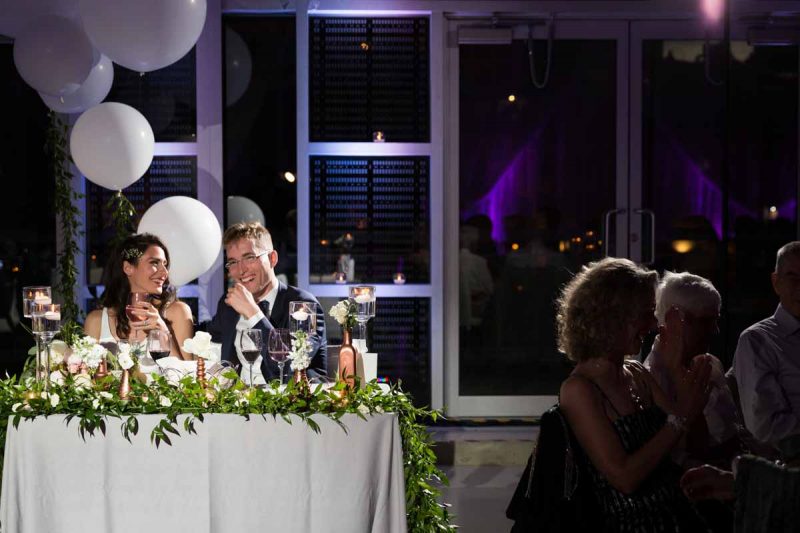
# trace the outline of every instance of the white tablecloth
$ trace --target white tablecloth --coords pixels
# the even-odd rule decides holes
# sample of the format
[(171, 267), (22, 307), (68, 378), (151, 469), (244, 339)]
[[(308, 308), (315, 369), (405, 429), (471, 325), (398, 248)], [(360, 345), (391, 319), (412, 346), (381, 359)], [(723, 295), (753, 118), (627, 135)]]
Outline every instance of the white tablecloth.
[(150, 440), (150, 431), (161, 417), (150, 415), (139, 416), (140, 430), (130, 443), (121, 436), (119, 419), (108, 419), (106, 435), (80, 437), (76, 419), (67, 426), (63, 415), (21, 422), (17, 430), (9, 423), (3, 472), (0, 517), (3, 533), (218, 532), (379, 532), (393, 533), (406, 531), (405, 502), (401, 443), (396, 415), (377, 415), (364, 422), (353, 414), (343, 417), (348, 433), (323, 416), (315, 416), (323, 432), (316, 434), (297, 418), (292, 424), (255, 415), (248, 422), (242, 416), (217, 414), (195, 424), (197, 435), (187, 435), (180, 425), (181, 436), (172, 436), (172, 446), (162, 444), (157, 450)]

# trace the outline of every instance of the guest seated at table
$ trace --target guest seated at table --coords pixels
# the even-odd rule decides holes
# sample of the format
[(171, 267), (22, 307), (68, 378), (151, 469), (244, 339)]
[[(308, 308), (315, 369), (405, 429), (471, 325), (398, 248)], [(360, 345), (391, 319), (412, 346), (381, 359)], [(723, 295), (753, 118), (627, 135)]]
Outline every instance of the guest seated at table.
[[(279, 378), (278, 365), (268, 357), (267, 342), (270, 329), (290, 327), (289, 303), (293, 301), (307, 301), (316, 305), (316, 335), (312, 335), (311, 363), (308, 370), (309, 377), (325, 377), (327, 343), (325, 329), (325, 318), (321, 305), (311, 293), (285, 284), (277, 279), (274, 268), (278, 261), (278, 255), (274, 248), (269, 231), (257, 222), (234, 224), (226, 230), (223, 236), (223, 244), (227, 259), (225, 265), (232, 284), (218, 304), (216, 313), (211, 322), (201, 325), (211, 334), (214, 342), (221, 342), (222, 359), (236, 364), (241, 362), (243, 374), (249, 372), (248, 365), (241, 352), (240, 339), (242, 329), (261, 329), (263, 338), (262, 354), (253, 366), (255, 384)], [(250, 382), (250, 376), (243, 376), (244, 382)]]
[[(101, 343), (114, 342), (120, 340), (145, 341), (149, 331), (159, 329), (171, 333), (171, 345), (170, 355), (178, 358), (191, 359), (191, 355), (181, 351), (182, 341), (193, 336), (193, 324), (191, 310), (186, 304), (177, 300), (175, 289), (169, 284), (169, 252), (161, 240), (154, 235), (144, 233), (130, 236), (111, 252), (103, 273), (104, 290), (100, 308), (89, 313), (85, 323), (85, 333), (95, 338)], [(130, 293), (147, 293), (150, 300), (129, 303)], [(126, 312), (127, 306), (137, 320), (130, 320)]]
[(777, 253), (775, 270), (771, 275), (772, 285), (780, 301), (774, 315), (749, 327), (740, 335), (731, 372), (735, 375), (745, 424), (755, 437), (766, 443), (777, 445), (788, 436), (800, 433), (800, 240), (784, 245)]
[[(607, 258), (583, 268), (565, 288), (559, 301), (558, 320), (559, 347), (577, 366), (560, 387), (560, 405), (579, 443), (589, 460), (588, 468), (595, 494), (606, 518), (605, 530), (618, 532), (703, 531), (708, 528), (679, 489), (680, 469), (669, 459), (669, 454), (684, 436), (687, 428), (701, 415), (708, 397), (707, 387), (711, 367), (708, 358), (701, 356), (695, 359), (686, 374), (687, 380), (678, 389), (675, 403), (665, 395), (647, 370), (639, 363), (625, 360), (628, 355), (640, 353), (643, 337), (657, 326), (654, 314), (657, 273), (644, 269), (625, 259)], [(667, 342), (661, 348), (673, 358), (681, 346)]]
[[(644, 363), (663, 391), (675, 402), (677, 395), (676, 384), (685, 380), (693, 357), (708, 352), (713, 335), (718, 333), (718, 322), (721, 303), (720, 295), (709, 280), (686, 272), (680, 273), (666, 272), (657, 289), (656, 315), (659, 325), (659, 332), (651, 351)], [(703, 414), (688, 431), (686, 441), (679, 444), (672, 453), (673, 460), (685, 467), (709, 462), (728, 469), (735, 456), (745, 451), (744, 442), (749, 438), (739, 421), (736, 404), (725, 379), (722, 363), (714, 356), (708, 355), (711, 364), (710, 395)], [(661, 347), (665, 343), (676, 345), (677, 349), (670, 354), (676, 358), (670, 359)], [(675, 327), (667, 327), (668, 322), (678, 321)], [(678, 333), (681, 338), (668, 338)]]

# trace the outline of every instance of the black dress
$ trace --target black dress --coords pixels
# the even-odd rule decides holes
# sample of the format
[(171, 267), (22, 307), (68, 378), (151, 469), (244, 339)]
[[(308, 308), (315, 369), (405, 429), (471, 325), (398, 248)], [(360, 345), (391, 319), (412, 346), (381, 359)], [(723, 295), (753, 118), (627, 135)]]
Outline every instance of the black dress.
[[(708, 528), (679, 489), (680, 469), (667, 456), (651, 473), (632, 494), (625, 494), (613, 487), (590, 461), (588, 466), (598, 503), (606, 517), (606, 531), (626, 533), (675, 532), (708, 532)], [(631, 414), (616, 417), (612, 425), (627, 453), (633, 453), (649, 441), (666, 423), (666, 415), (657, 405), (653, 404)], [(616, 410), (603, 393), (604, 399), (612, 409)]]

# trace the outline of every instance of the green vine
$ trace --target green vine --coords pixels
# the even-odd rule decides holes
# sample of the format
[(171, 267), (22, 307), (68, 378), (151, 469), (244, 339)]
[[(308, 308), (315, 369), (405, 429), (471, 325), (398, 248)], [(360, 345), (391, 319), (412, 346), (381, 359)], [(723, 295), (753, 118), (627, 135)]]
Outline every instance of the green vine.
[(106, 205), (106, 209), (111, 211), (111, 221), (109, 225), (113, 225), (115, 231), (109, 242), (109, 249), (113, 250), (129, 236), (135, 232), (134, 223), (134, 219), (136, 215), (136, 211), (134, 206), (121, 191), (117, 191), (109, 200)]
[(132, 392), (126, 401), (104, 391), (116, 391), (119, 381), (111, 375), (96, 383), (67, 376), (63, 385), (52, 384), (49, 393), (39, 392), (29, 378), (20, 382), (14, 377), (0, 381), (0, 453), (4, 450), (8, 420), (16, 427), (26, 419), (60, 414), (66, 416), (67, 422), (77, 419), (79, 431), (84, 438), (105, 436), (112, 420), (118, 420), (121, 434), (129, 440), (139, 432), (138, 414), (160, 414), (164, 418), (151, 430), (150, 439), (156, 447), (172, 444), (172, 440), (183, 434), (190, 439), (197, 423), (202, 423), (207, 413), (226, 413), (247, 418), (254, 416), (281, 418), (290, 423), (297, 417), (316, 433), (322, 432), (320, 426), (314, 419), (314, 415), (326, 416), (347, 431), (343, 416), (349, 413), (365, 420), (374, 414), (397, 413), (402, 441), (408, 530), (415, 533), (439, 531), (455, 532), (446, 505), (439, 503), (440, 492), (435, 485), (448, 483), (445, 476), (437, 467), (430, 437), (423, 422), (440, 418), (440, 413), (413, 406), (410, 397), (394, 385), (387, 393), (375, 381), (348, 391), (341, 382), (327, 391), (318, 386), (312, 391), (304, 391), (291, 380), (285, 390), (279, 390), (276, 380), (266, 390), (257, 388), (251, 391), (232, 372), (223, 377), (234, 384), (228, 388), (221, 387), (217, 377), (209, 380), (208, 389), (204, 389), (192, 376), (184, 377), (177, 386), (169, 384), (163, 377), (157, 375), (149, 386), (132, 380)]
[(62, 335), (69, 344), (80, 331), (78, 323), (82, 320), (81, 311), (76, 301), (75, 288), (77, 284), (78, 269), (75, 258), (80, 251), (78, 240), (83, 234), (80, 225), (81, 213), (75, 203), (84, 197), (72, 187), (72, 174), (70, 167), (72, 162), (67, 145), (68, 126), (63, 122), (58, 114), (51, 111), (49, 115), (49, 123), (46, 133), (45, 150), (51, 166), (51, 171), (55, 180), (54, 207), (56, 215), (60, 224), (62, 244), (60, 253), (57, 260), (58, 278), (56, 289), (63, 301), (61, 310), (63, 319)]

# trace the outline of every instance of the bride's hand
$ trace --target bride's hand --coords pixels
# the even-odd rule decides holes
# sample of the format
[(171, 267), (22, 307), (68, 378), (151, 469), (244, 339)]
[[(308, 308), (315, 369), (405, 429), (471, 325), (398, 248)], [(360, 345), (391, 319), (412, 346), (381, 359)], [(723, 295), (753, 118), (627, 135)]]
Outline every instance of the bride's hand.
[(168, 327), (156, 308), (150, 302), (138, 302), (130, 306), (132, 310), (141, 320), (129, 322), (132, 332), (137, 332), (142, 331), (146, 334), (149, 330), (160, 329), (164, 331), (168, 331)]

